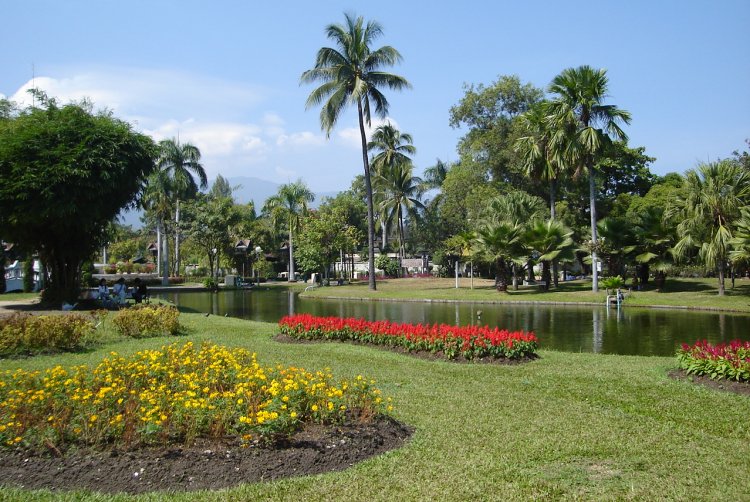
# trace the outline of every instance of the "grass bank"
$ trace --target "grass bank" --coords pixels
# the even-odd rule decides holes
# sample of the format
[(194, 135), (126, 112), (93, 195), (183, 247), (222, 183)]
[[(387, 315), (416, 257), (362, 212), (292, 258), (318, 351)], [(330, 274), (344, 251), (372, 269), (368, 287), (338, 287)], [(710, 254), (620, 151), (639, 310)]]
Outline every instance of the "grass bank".
[[(494, 288), (494, 280), (474, 278), (474, 289), (470, 288), (470, 278), (459, 278), (459, 288), (455, 288), (455, 279), (421, 279), (394, 279), (377, 281), (377, 291), (370, 291), (366, 282), (359, 282), (348, 285), (323, 287), (304, 292), (302, 296), (311, 298), (320, 297), (408, 300), (459, 301), (480, 301), (504, 303), (522, 302), (575, 303), (588, 303), (603, 305), (607, 299), (604, 288), (597, 293), (591, 292), (591, 282), (578, 280), (565, 282), (547, 292), (541, 292), (535, 287), (522, 287), (517, 291), (510, 290), (506, 293), (499, 293)], [(750, 312), (750, 279), (738, 279), (733, 290), (728, 282), (725, 296), (718, 297), (716, 279), (669, 279), (663, 292), (658, 292), (652, 289), (631, 292), (625, 300), (625, 305), (648, 307), (680, 307)]]
[[(744, 396), (726, 394), (667, 378), (666, 372), (677, 365), (674, 358), (611, 356), (540, 351), (541, 359), (518, 367), (427, 361), (368, 347), (334, 343), (296, 345), (273, 342), (276, 325), (195, 314), (181, 315), (189, 333), (179, 340), (209, 340), (231, 346), (243, 346), (257, 352), (261, 364), (301, 365), (311, 370), (330, 366), (336, 376), (351, 377), (361, 374), (374, 377), (385, 394), (395, 399), (395, 417), (416, 427), (415, 436), (405, 447), (354, 466), (344, 472), (245, 485), (226, 491), (141, 496), (135, 499), (152, 500), (405, 500), (514, 500), (575, 498), (589, 500), (633, 499), (716, 500), (743, 500), (750, 491), (750, 423), (750, 400)], [(88, 353), (0, 361), (0, 369), (21, 367), (39, 369), (56, 364), (92, 364), (113, 350), (124, 354), (173, 342), (173, 337), (111, 343)], [(59, 494), (0, 488), (0, 500), (60, 500)], [(69, 494), (69, 499), (126, 500), (130, 498), (81, 492)]]

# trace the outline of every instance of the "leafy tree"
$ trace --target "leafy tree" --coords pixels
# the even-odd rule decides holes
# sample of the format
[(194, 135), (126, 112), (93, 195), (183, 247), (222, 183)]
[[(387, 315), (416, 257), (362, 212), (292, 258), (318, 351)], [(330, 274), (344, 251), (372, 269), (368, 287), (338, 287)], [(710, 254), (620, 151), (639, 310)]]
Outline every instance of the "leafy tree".
[(155, 222), (157, 237), (157, 272), (162, 274), (162, 285), (168, 284), (169, 270), (168, 261), (167, 221), (171, 218), (172, 200), (170, 196), (171, 186), (166, 170), (156, 170), (149, 175), (146, 182), (144, 192), (139, 204), (146, 210), (146, 218)]
[(103, 242), (107, 225), (121, 209), (133, 204), (146, 178), (153, 169), (154, 145), (151, 139), (133, 131), (130, 125), (105, 112), (94, 113), (89, 103), (59, 105), (53, 100), (37, 94), (37, 106), (23, 110), (11, 118), (0, 122), (0, 236), (27, 249), (35, 249), (49, 272), (43, 298), (49, 302), (73, 301), (78, 297), (82, 263), (93, 255)]
[[(162, 140), (159, 144), (159, 153), (156, 164), (158, 169), (165, 172), (168, 181), (169, 193), (174, 203), (175, 213), (175, 272), (178, 276), (180, 272), (180, 254), (179, 250), (180, 240), (179, 230), (180, 226), (180, 200), (192, 199), (197, 195), (199, 188), (204, 189), (208, 186), (205, 170), (200, 162), (201, 156), (200, 150), (190, 143), (181, 144), (178, 139), (173, 139)], [(194, 175), (198, 177), (199, 183), (195, 180)]]
[(423, 179), (423, 185), (425, 190), (436, 189), (440, 189), (444, 183), (451, 166), (449, 163), (443, 161), (438, 158), (435, 164), (425, 169)]
[(455, 128), (465, 126), (470, 129), (460, 140), (458, 148), (462, 163), (471, 160), (480, 164), (498, 182), (508, 183), (517, 187), (528, 187), (529, 181), (525, 176), (513, 147), (518, 134), (514, 126), (515, 119), (543, 98), (543, 91), (528, 83), (522, 84), (518, 76), (501, 76), (494, 82), (489, 85), (464, 85), (464, 97), (450, 109), (450, 125)]
[(351, 245), (350, 239), (351, 229), (340, 214), (329, 212), (320, 212), (305, 219), (304, 229), (300, 234), (296, 255), (300, 268), (306, 272), (323, 271), (325, 280), (329, 280), (330, 265), (335, 261), (340, 250)]
[(211, 277), (216, 277), (222, 256), (234, 252), (234, 240), (232, 234), (232, 228), (238, 223), (239, 213), (235, 210), (231, 199), (223, 197), (215, 197), (199, 194), (196, 198), (185, 203), (185, 219), (182, 225), (186, 233), (202, 251), (207, 258)]
[(388, 102), (381, 90), (386, 87), (397, 91), (411, 86), (403, 77), (382, 71), (383, 67), (392, 66), (401, 60), (401, 54), (393, 47), (385, 46), (372, 50), (370, 46), (375, 39), (382, 35), (382, 29), (379, 23), (372, 21), (365, 23), (364, 19), (345, 14), (345, 25), (333, 24), (326, 27), (326, 34), (335, 44), (337, 48), (322, 47), (318, 52), (314, 68), (303, 73), (300, 81), (304, 83), (323, 81), (322, 85), (314, 90), (307, 99), (306, 108), (324, 104), (320, 114), (321, 127), (329, 135), (347, 105), (356, 103), (361, 142), (368, 216), (368, 255), (369, 289), (376, 290), (374, 255), (374, 215), (373, 196), (365, 130), (365, 125), (371, 125), (371, 100), (375, 106), (375, 115), (385, 118), (388, 112)]
[(479, 163), (460, 163), (449, 171), (443, 184), (443, 196), (440, 202), (438, 211), (444, 236), (454, 235), (469, 229), (469, 221), (477, 222), (485, 210), (487, 201), (501, 194), (498, 185), (489, 181), (487, 173)]
[(294, 232), (299, 230), (302, 217), (306, 215), (308, 210), (308, 203), (314, 202), (314, 195), (302, 181), (301, 179), (295, 182), (282, 185), (279, 189), (277, 194), (269, 198), (265, 204), (266, 211), (274, 212), (275, 211), (279, 214), (286, 220), (288, 225), (289, 273), (288, 281), (291, 282), (295, 280), (294, 256), (294, 243), (293, 238)]
[[(214, 197), (233, 198), (233, 192), (234, 188), (229, 184), (228, 180), (219, 174), (210, 189), (209, 194)], [(252, 200), (250, 203), (252, 204)]]
[(676, 226), (679, 239), (673, 250), (676, 257), (683, 259), (697, 250), (698, 256), (708, 269), (717, 270), (719, 286), (718, 293), (721, 297), (725, 293), (724, 283), (726, 264), (729, 258), (736, 221), (740, 218), (742, 209), (750, 203), (750, 172), (745, 170), (736, 162), (729, 160), (703, 164), (685, 174), (685, 198), (677, 201), (672, 211), (678, 211), (681, 222)]
[[(628, 138), (618, 124), (622, 122), (628, 124), (631, 118), (630, 113), (615, 106), (604, 104), (608, 89), (608, 80), (605, 69), (596, 70), (586, 65), (575, 68), (568, 68), (555, 77), (549, 87), (549, 92), (555, 96), (549, 105), (549, 112), (555, 131), (553, 142), (556, 151), (564, 152), (565, 161), (578, 160), (579, 169), (586, 169), (589, 179), (589, 197), (592, 243), (593, 282), (592, 287), (593, 291), (598, 291), (598, 273), (596, 263), (597, 227), (595, 166), (603, 150), (610, 142), (612, 138), (624, 140)], [(574, 130), (569, 129), (569, 124), (577, 124)]]

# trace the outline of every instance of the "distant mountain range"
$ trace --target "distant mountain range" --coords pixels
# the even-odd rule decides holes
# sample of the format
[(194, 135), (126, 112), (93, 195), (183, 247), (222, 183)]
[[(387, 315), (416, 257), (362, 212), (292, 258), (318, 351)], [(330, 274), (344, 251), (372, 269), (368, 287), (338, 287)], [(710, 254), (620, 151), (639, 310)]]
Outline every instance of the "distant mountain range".
[[(240, 204), (246, 204), (252, 200), (258, 213), (267, 199), (278, 192), (280, 185), (272, 182), (253, 177), (230, 177), (226, 179), (233, 188), (233, 195), (236, 202)], [(140, 219), (142, 211), (136, 210), (134, 211), (125, 211), (120, 214), (120, 219), (123, 224), (132, 226), (139, 229), (142, 225)], [(315, 200), (310, 206), (316, 209), (325, 197), (334, 197), (340, 192), (335, 191), (331, 192), (323, 192), (315, 194)], [(209, 180), (209, 187), (213, 185), (214, 180)]]

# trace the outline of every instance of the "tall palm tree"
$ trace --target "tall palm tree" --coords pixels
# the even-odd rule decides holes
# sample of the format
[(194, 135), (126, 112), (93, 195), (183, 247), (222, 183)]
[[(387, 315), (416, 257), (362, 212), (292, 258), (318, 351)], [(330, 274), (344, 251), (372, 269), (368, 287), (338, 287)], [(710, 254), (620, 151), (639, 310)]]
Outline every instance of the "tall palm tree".
[[(620, 123), (630, 124), (631, 114), (613, 105), (604, 104), (608, 89), (608, 78), (604, 69), (596, 70), (586, 65), (575, 68), (568, 68), (554, 78), (548, 89), (555, 96), (548, 105), (549, 120), (554, 130), (552, 141), (555, 151), (560, 152), (566, 160), (576, 160), (579, 171), (585, 168), (589, 177), (589, 193), (590, 203), (593, 292), (598, 291), (596, 207), (595, 200), (596, 187), (595, 176), (595, 164), (603, 149), (612, 139), (626, 140), (627, 136), (621, 128)], [(575, 129), (571, 130), (569, 124), (575, 124)]]
[(736, 222), (741, 216), (741, 210), (750, 203), (750, 173), (737, 163), (729, 160), (699, 165), (696, 169), (688, 171), (685, 177), (686, 195), (676, 202), (675, 206), (682, 221), (676, 226), (679, 240), (672, 250), (677, 258), (684, 258), (690, 255), (693, 250), (698, 249), (698, 256), (707, 268), (717, 270), (719, 284), (718, 295), (724, 295), (724, 281), (726, 265), (731, 248)]
[(425, 169), (423, 179), (424, 188), (427, 190), (432, 189), (440, 189), (444, 182), (451, 167), (448, 163), (444, 162), (438, 158), (435, 163), (436, 164)]
[(377, 185), (383, 188), (383, 198), (381, 204), (386, 213), (395, 214), (398, 227), (399, 245), (399, 256), (402, 261), (405, 257), (405, 242), (404, 221), (405, 213), (417, 218), (416, 209), (425, 207), (421, 201), (422, 189), (422, 179), (412, 175), (411, 163), (400, 163), (384, 168), (377, 176)]
[(279, 211), (287, 218), (289, 237), (289, 274), (288, 281), (291, 282), (295, 280), (294, 256), (294, 246), (293, 235), (300, 227), (301, 218), (307, 214), (308, 210), (308, 204), (314, 201), (315, 196), (305, 184), (300, 179), (296, 182), (282, 185), (279, 189), (277, 194), (269, 198), (265, 204), (264, 211), (270, 212)]
[[(179, 229), (180, 215), (180, 201), (195, 197), (199, 189), (206, 189), (208, 184), (206, 172), (200, 162), (201, 156), (200, 150), (190, 143), (180, 143), (178, 139), (172, 138), (159, 142), (159, 153), (157, 161), (157, 168), (165, 172), (170, 180), (175, 206), (175, 259), (176, 273), (179, 274), (180, 266), (180, 233)], [(199, 184), (195, 180), (194, 175), (198, 177)]]
[[(416, 149), (413, 145), (413, 137), (407, 133), (402, 133), (389, 122), (375, 129), (367, 146), (369, 152), (374, 154), (371, 161), (371, 167), (374, 175), (372, 180), (373, 186), (374, 205), (379, 216), (379, 221), (382, 233), (382, 247), (386, 249), (389, 224), (397, 213), (396, 206), (390, 203), (390, 178), (397, 176), (400, 172), (399, 165), (411, 165), (410, 155), (416, 154)], [(399, 237), (401, 235), (399, 226)], [(398, 223), (402, 223), (399, 218)]]
[(165, 228), (166, 221), (171, 218), (172, 206), (172, 190), (171, 181), (166, 171), (157, 169), (148, 177), (140, 203), (147, 214), (152, 214), (156, 222), (157, 240), (157, 266), (162, 276), (162, 285), (168, 285), (169, 271), (169, 264), (168, 241)]
[(335, 43), (336, 48), (323, 47), (318, 51), (314, 68), (303, 73), (301, 77), (301, 83), (324, 82), (321, 86), (312, 91), (306, 102), (307, 108), (323, 104), (320, 114), (321, 128), (329, 135), (340, 117), (343, 109), (350, 104), (356, 104), (360, 132), (368, 217), (368, 255), (369, 289), (376, 290), (374, 255), (374, 218), (372, 190), (365, 125), (371, 125), (371, 100), (374, 105), (376, 115), (384, 118), (387, 114), (389, 104), (381, 89), (386, 87), (397, 91), (411, 86), (403, 77), (381, 71), (383, 67), (391, 66), (401, 61), (401, 54), (391, 46), (384, 46), (372, 51), (370, 44), (383, 33), (381, 25), (374, 21), (365, 22), (363, 18), (345, 14), (345, 24), (331, 24), (325, 28), (326, 36)]

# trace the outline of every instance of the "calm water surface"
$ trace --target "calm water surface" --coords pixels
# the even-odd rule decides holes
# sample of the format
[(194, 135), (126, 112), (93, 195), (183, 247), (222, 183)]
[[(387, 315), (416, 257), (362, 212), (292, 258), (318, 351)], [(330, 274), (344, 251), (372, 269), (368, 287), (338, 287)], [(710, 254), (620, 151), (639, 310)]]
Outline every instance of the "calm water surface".
[[(284, 315), (295, 313), (308, 313), (321, 316), (362, 317), (369, 320), (387, 320), (414, 323), (441, 323), (461, 325), (480, 324), (516, 330), (522, 329), (536, 332), (542, 348), (573, 352), (588, 352), (629, 355), (648, 355), (671, 356), (682, 342), (691, 343), (701, 338), (716, 343), (733, 339), (750, 340), (750, 315), (644, 309), (630, 307), (607, 309), (603, 307), (524, 305), (500, 305), (465, 303), (371, 302), (348, 300), (330, 300), (304, 299), (291, 292), (272, 288), (268, 290), (232, 291), (213, 293), (201, 292), (163, 293), (155, 296), (169, 300), (185, 310), (275, 323)], [(477, 318), (477, 310), (482, 312), (481, 318)]]

